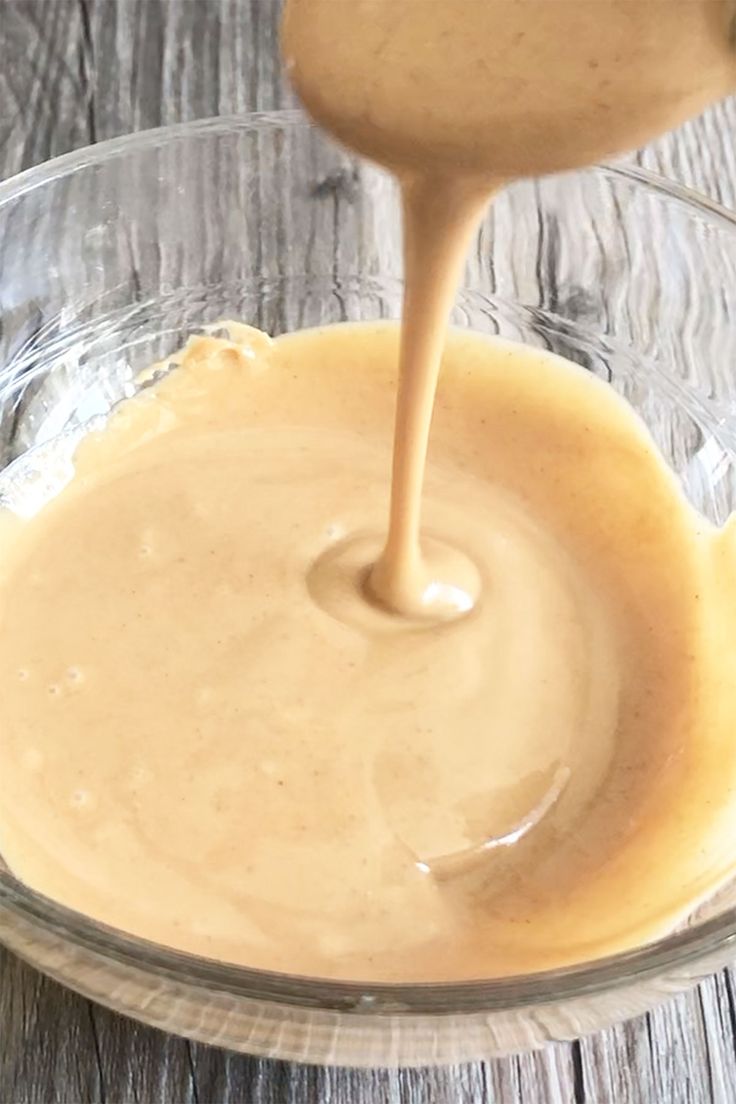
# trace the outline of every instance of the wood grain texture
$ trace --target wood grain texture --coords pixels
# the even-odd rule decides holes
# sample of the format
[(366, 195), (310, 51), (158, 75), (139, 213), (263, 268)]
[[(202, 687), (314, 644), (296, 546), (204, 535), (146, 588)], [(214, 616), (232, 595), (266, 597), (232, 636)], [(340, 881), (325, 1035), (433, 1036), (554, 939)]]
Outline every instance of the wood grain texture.
[[(0, 1101), (14, 1104), (83, 1101), (283, 1104), (300, 1101), (365, 1104), (522, 1104), (725, 1104), (736, 1099), (736, 980), (729, 970), (647, 1016), (572, 1044), (467, 1067), (422, 1071), (357, 1071), (301, 1067), (229, 1054), (139, 1027), (60, 988), (6, 953), (0, 951)], [(81, 145), (133, 130), (212, 115), (282, 107), (292, 102), (281, 78), (276, 49), (278, 0), (0, 0), (0, 178)], [(637, 155), (641, 164), (706, 193), (727, 206), (736, 206), (736, 104), (728, 101)]]

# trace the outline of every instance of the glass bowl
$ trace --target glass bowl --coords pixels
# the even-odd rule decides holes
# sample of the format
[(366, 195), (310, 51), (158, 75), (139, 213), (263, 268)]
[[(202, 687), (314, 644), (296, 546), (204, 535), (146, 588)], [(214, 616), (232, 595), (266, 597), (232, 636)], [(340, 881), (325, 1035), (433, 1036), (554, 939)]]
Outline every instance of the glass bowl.
[[(394, 183), (385, 175), (333, 146), (296, 112), (199, 122), (121, 138), (58, 159), (0, 185), (0, 469), (18, 459), (47, 491), (57, 447), (135, 389), (135, 373), (174, 350), (197, 325), (237, 317), (274, 333), (319, 323), (399, 316), (401, 292), (400, 233)], [(455, 323), (554, 350), (608, 380), (641, 413), (694, 503), (714, 522), (722, 523), (734, 507), (736, 481), (736, 221), (729, 213), (702, 198), (634, 168), (601, 168), (512, 186), (498, 198), (476, 240), (455, 312)], [(582, 1034), (642, 1011), (736, 956), (736, 915), (727, 890), (670, 938), (604, 960), (539, 974), (458, 984), (349, 984), (249, 970), (170, 951), (105, 927), (37, 895), (2, 868), (0, 875), (0, 939), (36, 967), (93, 999), (166, 1030), (257, 1055), (354, 1066), (456, 1062), (515, 1051)], [(0, 477), (0, 493), (12, 496), (12, 479)]]

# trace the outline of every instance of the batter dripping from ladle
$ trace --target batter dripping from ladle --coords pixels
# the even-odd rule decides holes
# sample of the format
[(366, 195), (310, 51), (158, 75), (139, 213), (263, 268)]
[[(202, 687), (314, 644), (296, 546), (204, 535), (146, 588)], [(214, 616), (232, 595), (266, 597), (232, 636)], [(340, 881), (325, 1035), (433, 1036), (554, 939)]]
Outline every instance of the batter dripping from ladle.
[(466, 613), (477, 596), (475, 572), (454, 553), (435, 547), (431, 565), (422, 555), (420, 536), (421, 493), (433, 404), (445, 328), (469, 243), (493, 191), (513, 179), (576, 167), (632, 147), (674, 126), (735, 86), (736, 62), (730, 43), (731, 4), (725, 0), (417, 0), (288, 0), (283, 27), (285, 61), (299, 95), (316, 120), (353, 149), (386, 165), (399, 175), (403, 194), (405, 293), (389, 531), (385, 548), (370, 576), (369, 592), (388, 607), (404, 615), (443, 618)]

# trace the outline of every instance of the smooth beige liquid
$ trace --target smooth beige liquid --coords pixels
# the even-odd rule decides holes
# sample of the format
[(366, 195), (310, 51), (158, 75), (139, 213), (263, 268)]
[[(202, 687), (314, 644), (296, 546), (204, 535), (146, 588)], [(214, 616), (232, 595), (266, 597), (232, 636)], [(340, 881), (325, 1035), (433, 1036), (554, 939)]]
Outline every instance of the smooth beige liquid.
[(457, 332), (448, 341), (436, 411), (424, 510), (427, 537), (451, 541), (481, 573), (481, 595), (471, 615), (438, 627), (395, 617), (364, 600), (359, 584), (384, 539), (391, 412), (397, 376), (399, 328), (385, 325), (335, 327), (269, 340), (255, 331), (230, 326), (235, 341), (194, 337), (171, 376), (120, 407), (104, 430), (82, 441), (69, 485), (28, 519), (5, 515), (0, 573), (0, 852), (27, 883), (95, 918), (172, 946), (255, 966), (344, 977), (422, 979), (488, 976), (572, 961), (632, 943), (664, 929), (725, 876), (733, 862), (736, 768), (732, 745), (736, 581), (716, 562), (735, 542), (701, 527), (639, 422), (608, 387), (550, 354)]
[[(405, 199), (407, 296), (401, 341), (394, 327), (336, 328), (277, 340), (231, 325), (233, 342), (196, 338), (171, 376), (117, 411), (107, 429), (82, 443), (67, 488), (29, 519), (6, 516), (0, 580), (0, 852), (29, 884), (85, 913), (162, 943), (250, 965), (343, 977), (433, 979), (509, 974), (579, 960), (634, 944), (668, 929), (732, 872), (736, 805), (733, 532), (713, 533), (691, 511), (639, 422), (611, 392), (570, 365), (538, 352), (454, 334), (447, 344), (439, 398), (433, 403), (448, 310), (467, 241), (491, 191), (513, 177), (576, 165), (637, 142), (691, 114), (734, 83), (725, 3), (663, 0), (288, 0), (284, 42), (295, 83), (310, 111), (344, 141), (399, 173)], [(401, 363), (390, 505), (386, 459), (398, 359)], [(426, 446), (434, 409), (432, 464), (423, 490)]]

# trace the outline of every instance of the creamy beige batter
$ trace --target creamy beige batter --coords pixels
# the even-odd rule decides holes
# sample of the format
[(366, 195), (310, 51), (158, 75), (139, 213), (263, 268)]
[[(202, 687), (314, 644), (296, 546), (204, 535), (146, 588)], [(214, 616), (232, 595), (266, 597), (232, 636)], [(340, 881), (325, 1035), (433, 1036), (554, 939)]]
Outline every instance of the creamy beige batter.
[(399, 329), (387, 324), (335, 327), (277, 339), (231, 324), (233, 340), (193, 338), (171, 376), (121, 406), (104, 429), (81, 443), (67, 488), (27, 520), (5, 515), (0, 599), (0, 852), (29, 884), (89, 915), (161, 943), (251, 965), (345, 977), (454, 978), (500, 974), (570, 961), (629, 944), (666, 928), (727, 873), (734, 858), (736, 764), (732, 743), (736, 582), (716, 561), (734, 546), (695, 517), (639, 422), (607, 386), (549, 354), (458, 332), (447, 342), (424, 505), (427, 539), (451, 540), (482, 575), (481, 597), (470, 615), (440, 626), (397, 618), (364, 601), (360, 582), (381, 545), (387, 498), (386, 465)]
[[(735, 807), (734, 532), (714, 533), (691, 511), (639, 422), (609, 389), (551, 355), (455, 333), (446, 344), (438, 402), (434, 397), (448, 311), (467, 242), (491, 192), (515, 176), (566, 168), (637, 143), (692, 113), (734, 85), (728, 4), (699, 0), (288, 0), (283, 35), (286, 60), (308, 109), (343, 141), (398, 173), (404, 198), (407, 292), (401, 342), (394, 327), (336, 328), (277, 339), (229, 323), (232, 340), (194, 338), (171, 375), (116, 411), (107, 428), (82, 442), (66, 489), (29, 518), (4, 516), (0, 580), (0, 851), (28, 884), (101, 920), (166, 944), (254, 966), (345, 977), (428, 980), (512, 973), (593, 957), (664, 932), (732, 872)], [(400, 360), (391, 499), (388, 503), (389, 422)], [(426, 446), (434, 408), (432, 460), (424, 488)]]

